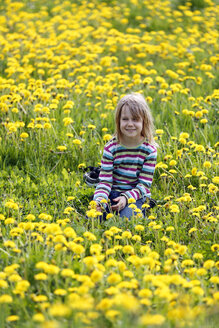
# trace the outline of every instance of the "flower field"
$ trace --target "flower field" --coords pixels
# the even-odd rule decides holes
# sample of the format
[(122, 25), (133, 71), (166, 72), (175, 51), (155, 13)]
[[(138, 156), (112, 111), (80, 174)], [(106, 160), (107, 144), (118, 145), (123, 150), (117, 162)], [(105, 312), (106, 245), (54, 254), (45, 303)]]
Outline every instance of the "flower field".
[[(218, 22), (219, 6), (217, 1), (205, 0), (113, 0), (99, 1), (24, 0), (20, 1), (0, 0), (0, 188), (0, 328), (114, 328), (148, 327), (175, 328), (218, 328), (219, 303), (218, 174), (218, 111), (219, 87)], [(99, 221), (97, 212), (91, 200), (94, 190), (86, 185), (83, 179), (84, 169), (88, 166), (99, 166), (104, 145), (114, 133), (114, 111), (119, 98), (130, 92), (139, 92), (145, 96), (154, 117), (158, 150), (158, 159), (152, 189), (152, 198), (156, 199), (158, 205), (149, 210), (146, 202), (147, 218), (135, 211), (135, 204), (130, 204), (134, 214), (130, 222), (110, 213), (104, 223)]]

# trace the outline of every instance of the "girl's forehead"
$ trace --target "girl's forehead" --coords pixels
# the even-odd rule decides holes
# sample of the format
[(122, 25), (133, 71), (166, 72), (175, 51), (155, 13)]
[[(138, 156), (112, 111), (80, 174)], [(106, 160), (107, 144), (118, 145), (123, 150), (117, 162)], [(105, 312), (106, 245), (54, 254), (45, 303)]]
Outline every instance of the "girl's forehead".
[(121, 115), (125, 116), (124, 115), (130, 116), (136, 118), (136, 117), (140, 117), (141, 115), (139, 111), (139, 110), (134, 109), (129, 107), (130, 106), (125, 105), (122, 107), (121, 114)]
[(129, 115), (130, 114), (131, 116), (131, 111), (129, 107), (126, 105), (125, 104), (122, 108), (121, 113), (123, 115)]

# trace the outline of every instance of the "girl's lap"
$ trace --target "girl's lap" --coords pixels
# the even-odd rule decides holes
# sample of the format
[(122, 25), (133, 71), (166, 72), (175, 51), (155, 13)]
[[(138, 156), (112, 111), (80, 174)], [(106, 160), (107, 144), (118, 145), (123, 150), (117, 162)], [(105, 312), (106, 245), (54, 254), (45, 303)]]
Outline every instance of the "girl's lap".
[[(129, 219), (131, 218), (133, 214), (133, 210), (130, 208), (129, 209), (129, 204), (127, 204), (124, 209), (123, 209), (118, 213), (119, 212), (114, 212), (122, 218), (124, 218), (124, 217)], [(117, 203), (112, 200), (120, 196), (121, 192), (114, 190), (112, 190), (109, 195), (110, 204), (113, 205)], [(136, 205), (138, 209), (142, 209), (142, 205), (145, 203), (146, 197), (144, 197), (142, 198), (137, 200), (135, 204)], [(107, 206), (107, 207), (99, 219), (101, 220), (99, 221), (106, 220), (106, 215), (111, 212), (108, 205)], [(142, 212), (145, 217), (145, 209), (143, 209)]]
[[(121, 217), (125, 217), (129, 219), (131, 218), (133, 214), (133, 211), (130, 207), (129, 209), (129, 204), (127, 204), (124, 209), (123, 209), (119, 212), (119, 216)], [(120, 196), (121, 192), (114, 190), (109, 194), (109, 198), (112, 206), (114, 204), (113, 199)], [(142, 205), (143, 205), (146, 199), (146, 197), (144, 197), (142, 198), (137, 200), (135, 204), (136, 205), (138, 209), (142, 209)], [(109, 213), (109, 209), (107, 208), (106, 212)], [(142, 210), (144, 216), (145, 214), (143, 209), (143, 211)]]

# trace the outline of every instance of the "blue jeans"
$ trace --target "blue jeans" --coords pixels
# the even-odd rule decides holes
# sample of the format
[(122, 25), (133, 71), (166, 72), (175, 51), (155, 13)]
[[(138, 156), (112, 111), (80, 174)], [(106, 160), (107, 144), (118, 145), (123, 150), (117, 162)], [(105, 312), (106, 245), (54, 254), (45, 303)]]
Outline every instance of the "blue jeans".
[[(129, 219), (132, 217), (133, 211), (132, 209), (128, 207), (130, 205), (128, 204), (127, 204), (124, 209), (122, 209), (119, 213), (120, 217), (125, 217)], [(121, 192), (113, 190), (113, 191), (110, 192), (109, 197), (109, 198), (111, 205), (115, 205), (117, 203), (112, 201), (121, 195)], [(146, 197), (144, 197), (142, 198), (137, 200), (135, 204), (138, 207), (136, 208), (142, 209), (142, 205), (145, 203)], [(110, 211), (108, 206), (107, 204), (106, 212), (103, 213), (103, 220), (107, 219), (106, 218), (106, 215), (111, 212)], [(142, 212), (145, 217), (145, 210), (144, 208)], [(118, 212), (115, 213), (118, 214)]]

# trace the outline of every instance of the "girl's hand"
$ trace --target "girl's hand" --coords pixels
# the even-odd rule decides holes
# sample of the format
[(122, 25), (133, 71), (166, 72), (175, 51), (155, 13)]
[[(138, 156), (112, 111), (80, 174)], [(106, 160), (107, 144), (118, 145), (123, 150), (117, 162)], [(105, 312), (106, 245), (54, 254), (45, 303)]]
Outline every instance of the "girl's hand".
[(100, 203), (96, 202), (97, 206), (96, 204), (96, 210), (100, 212), (102, 212), (102, 209)]
[(125, 196), (120, 196), (112, 200), (115, 202), (117, 202), (117, 204), (116, 205), (112, 205), (111, 207), (113, 211), (121, 211), (126, 206), (127, 200)]

